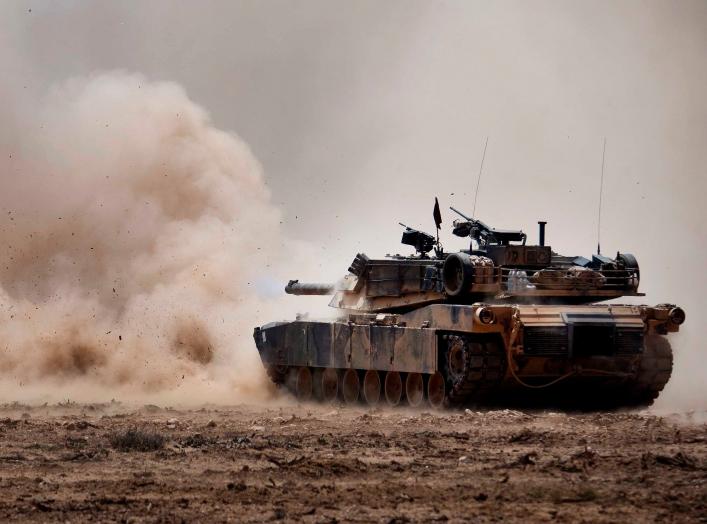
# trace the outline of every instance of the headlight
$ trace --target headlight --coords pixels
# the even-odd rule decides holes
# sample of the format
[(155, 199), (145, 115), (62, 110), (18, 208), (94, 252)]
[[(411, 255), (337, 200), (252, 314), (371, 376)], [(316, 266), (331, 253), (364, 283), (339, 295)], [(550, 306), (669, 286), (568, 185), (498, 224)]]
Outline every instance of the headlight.
[(680, 325), (684, 322), (686, 317), (685, 313), (683, 309), (679, 307), (674, 307), (669, 312), (669, 318), (672, 323), (676, 325)]
[(493, 324), (495, 321), (495, 314), (492, 310), (485, 307), (481, 307), (476, 310), (476, 316), (479, 321), (483, 324)]

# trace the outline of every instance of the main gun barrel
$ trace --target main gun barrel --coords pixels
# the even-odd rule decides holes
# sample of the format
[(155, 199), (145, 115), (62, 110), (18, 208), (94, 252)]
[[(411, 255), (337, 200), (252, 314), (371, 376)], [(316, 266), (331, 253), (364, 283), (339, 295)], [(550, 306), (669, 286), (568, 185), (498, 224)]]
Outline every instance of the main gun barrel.
[(327, 283), (301, 283), (297, 280), (290, 280), (285, 288), (285, 292), (288, 294), (297, 295), (330, 295), (334, 293), (336, 285)]

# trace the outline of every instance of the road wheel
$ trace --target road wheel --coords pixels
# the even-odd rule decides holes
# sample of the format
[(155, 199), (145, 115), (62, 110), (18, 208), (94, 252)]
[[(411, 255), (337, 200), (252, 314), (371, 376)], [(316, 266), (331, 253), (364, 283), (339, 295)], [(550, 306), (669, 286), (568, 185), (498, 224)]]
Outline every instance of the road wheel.
[(385, 376), (384, 385), (385, 398), (389, 406), (396, 406), (400, 403), (402, 396), (403, 386), (400, 373), (395, 371), (388, 371)]
[(335, 369), (329, 368), (316, 368), (313, 374), (313, 389), (315, 398), (321, 402), (330, 403), (336, 401), (338, 390), (338, 375)]
[(444, 405), (446, 393), (445, 380), (441, 373), (437, 372), (429, 376), (427, 382), (427, 395), (430, 405), (435, 408), (439, 408)]
[(306, 367), (294, 367), (289, 369), (287, 380), (287, 386), (290, 391), (299, 401), (304, 402), (310, 400), (312, 396), (313, 383), (311, 371)]
[(419, 407), (422, 403), (424, 399), (424, 387), (423, 378), (420, 373), (408, 373), (405, 386), (406, 396), (408, 403), (411, 407)]
[(363, 383), (363, 396), (367, 404), (373, 406), (378, 404), (381, 394), (381, 383), (378, 371), (372, 370), (367, 370), (365, 373)]
[(348, 404), (352, 404), (358, 401), (360, 390), (360, 384), (357, 371), (356, 370), (350, 368), (345, 370), (341, 378), (341, 394), (344, 401)]

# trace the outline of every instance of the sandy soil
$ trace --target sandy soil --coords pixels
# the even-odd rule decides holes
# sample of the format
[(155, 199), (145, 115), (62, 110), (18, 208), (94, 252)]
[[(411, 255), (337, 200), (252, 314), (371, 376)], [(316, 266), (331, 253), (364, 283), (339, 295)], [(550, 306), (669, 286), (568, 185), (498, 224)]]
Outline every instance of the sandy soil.
[[(0, 521), (225, 521), (302, 520), (308, 522), (359, 521), (476, 521), (707, 522), (707, 425), (693, 415), (659, 417), (645, 413), (621, 414), (578, 414), (501, 411), (424, 412), (355, 409), (316, 405), (273, 407), (240, 406), (179, 410), (147, 406), (136, 408), (114, 403), (106, 405), (0, 406)], [(116, 438), (132, 428), (164, 437), (162, 448), (152, 451), (118, 450)]]

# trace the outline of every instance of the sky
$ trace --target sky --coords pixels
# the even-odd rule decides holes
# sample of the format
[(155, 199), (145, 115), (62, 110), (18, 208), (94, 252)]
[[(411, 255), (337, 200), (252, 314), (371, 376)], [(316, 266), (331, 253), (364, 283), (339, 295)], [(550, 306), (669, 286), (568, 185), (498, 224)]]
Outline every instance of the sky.
[[(375, 255), (410, 252), (399, 244), (399, 221), (432, 231), (432, 206), (437, 195), (443, 208), (443, 241), (449, 249), (460, 249), (462, 242), (451, 235), (449, 204), (470, 212), (477, 183), (479, 188), (476, 216), (494, 227), (525, 230), (536, 241), (536, 220), (548, 220), (547, 241), (557, 252), (587, 256), (596, 250), (602, 147), (606, 139), (600, 239), (603, 253), (613, 255), (617, 250), (634, 253), (641, 264), (643, 303), (677, 302), (687, 310), (687, 322), (676, 340), (676, 371), (684, 380), (667, 392), (674, 398), (692, 398), (703, 374), (706, 246), (707, 139), (707, 4), (703, 1), (594, 1), (425, 1), (177, 1), (64, 1), (3, 2), (0, 8), (0, 154), (14, 150), (17, 138), (42, 123), (25, 117), (39, 102), (68, 79), (119, 70), (181, 85), (191, 100), (207, 111), (215, 127), (235, 133), (249, 146), (259, 162), (285, 237), (306, 244), (314, 264), (292, 266), (292, 278), (331, 280), (343, 274), (357, 251)], [(489, 144), (480, 181), (477, 177), (486, 138)]]

